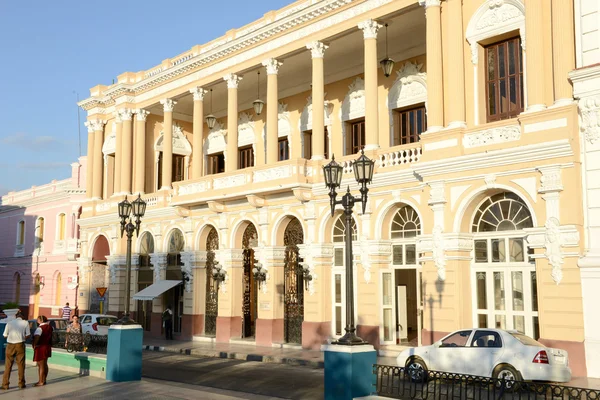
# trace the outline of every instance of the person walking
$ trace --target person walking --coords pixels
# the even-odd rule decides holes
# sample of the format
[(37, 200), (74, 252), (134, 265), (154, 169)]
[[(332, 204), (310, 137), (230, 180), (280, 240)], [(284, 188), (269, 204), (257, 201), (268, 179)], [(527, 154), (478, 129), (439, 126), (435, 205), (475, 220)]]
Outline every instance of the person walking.
[(22, 389), (26, 387), (25, 376), (25, 342), (31, 335), (28, 321), (24, 320), (20, 309), (15, 315), (15, 319), (7, 323), (3, 335), (7, 339), (5, 365), (1, 390), (9, 390), (9, 385), (12, 366), (16, 359), (18, 370), (19, 381), (18, 386)]
[(42, 386), (46, 384), (46, 380), (48, 373), (48, 368), (47, 359), (51, 357), (52, 339), (53, 328), (48, 323), (48, 318), (44, 316), (40, 316), (36, 319), (39, 325), (34, 333), (33, 346), (34, 352), (33, 361), (37, 362), (38, 367), (39, 381), (33, 386)]
[(72, 312), (72, 310), (70, 307), (68, 301), (65, 306), (59, 311), (59, 318), (65, 319), (68, 321), (70, 320)]
[(173, 314), (171, 309), (171, 305), (169, 305), (162, 315), (163, 324), (165, 329), (166, 340), (173, 340), (173, 331), (172, 318)]

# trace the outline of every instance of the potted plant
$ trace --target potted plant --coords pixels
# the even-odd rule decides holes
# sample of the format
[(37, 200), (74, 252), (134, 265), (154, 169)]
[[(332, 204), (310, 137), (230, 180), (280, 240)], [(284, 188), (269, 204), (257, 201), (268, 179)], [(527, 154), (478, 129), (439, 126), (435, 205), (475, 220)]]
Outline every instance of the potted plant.
[(4, 314), (6, 314), (6, 318), (1, 321), (8, 321), (13, 319), (16, 317), (14, 317), (18, 310), (18, 303), (14, 302), (8, 302), (4, 304), (3, 309)]

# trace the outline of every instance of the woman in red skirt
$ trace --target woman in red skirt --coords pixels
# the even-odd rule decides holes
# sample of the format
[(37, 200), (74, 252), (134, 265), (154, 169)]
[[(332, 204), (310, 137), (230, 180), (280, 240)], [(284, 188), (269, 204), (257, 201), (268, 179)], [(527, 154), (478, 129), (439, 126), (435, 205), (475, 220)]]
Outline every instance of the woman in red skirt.
[(36, 319), (39, 325), (34, 334), (33, 344), (34, 354), (33, 361), (37, 362), (39, 374), (39, 381), (33, 386), (42, 386), (46, 384), (46, 380), (48, 373), (48, 367), (47, 360), (51, 355), (51, 349), (53, 328), (48, 323), (48, 318), (44, 316), (40, 316)]

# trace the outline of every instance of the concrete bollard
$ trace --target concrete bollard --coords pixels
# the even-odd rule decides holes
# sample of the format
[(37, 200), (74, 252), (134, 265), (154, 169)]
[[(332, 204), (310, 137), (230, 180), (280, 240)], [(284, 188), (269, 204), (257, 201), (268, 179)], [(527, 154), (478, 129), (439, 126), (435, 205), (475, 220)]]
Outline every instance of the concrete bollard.
[(112, 325), (109, 327), (106, 371), (106, 379), (115, 382), (119, 382), (141, 380), (142, 363), (143, 330), (141, 325), (136, 324), (130, 325)]
[(357, 345), (353, 346), (337, 345), (329, 345), (325, 347), (324, 363), (325, 375), (325, 400), (349, 400), (370, 395), (375, 389), (375, 376), (373, 373), (373, 366), (377, 361), (377, 353), (372, 345)]

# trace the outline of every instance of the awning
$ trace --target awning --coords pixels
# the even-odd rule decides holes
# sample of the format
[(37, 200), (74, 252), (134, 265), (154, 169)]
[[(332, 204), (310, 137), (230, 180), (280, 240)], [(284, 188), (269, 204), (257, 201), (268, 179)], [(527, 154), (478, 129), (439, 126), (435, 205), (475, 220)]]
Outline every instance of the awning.
[(157, 297), (161, 295), (170, 289), (183, 282), (180, 280), (162, 280), (145, 288), (133, 296), (133, 300), (152, 300)]

